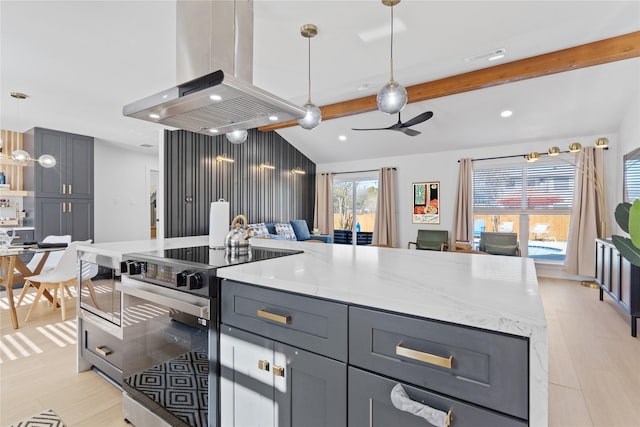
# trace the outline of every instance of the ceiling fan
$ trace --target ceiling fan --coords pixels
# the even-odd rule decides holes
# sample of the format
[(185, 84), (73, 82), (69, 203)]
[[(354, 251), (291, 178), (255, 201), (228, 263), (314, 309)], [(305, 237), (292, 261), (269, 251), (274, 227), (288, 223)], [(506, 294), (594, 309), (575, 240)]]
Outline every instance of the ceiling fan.
[(410, 127), (416, 125), (425, 121), (429, 119), (433, 116), (433, 112), (427, 111), (403, 123), (400, 116), (400, 112), (398, 112), (398, 122), (389, 127), (383, 128), (369, 128), (365, 129), (357, 128), (351, 128), (356, 131), (381, 130), (394, 130), (402, 132), (407, 135), (412, 136), (416, 136), (422, 133), (416, 130), (410, 129)]

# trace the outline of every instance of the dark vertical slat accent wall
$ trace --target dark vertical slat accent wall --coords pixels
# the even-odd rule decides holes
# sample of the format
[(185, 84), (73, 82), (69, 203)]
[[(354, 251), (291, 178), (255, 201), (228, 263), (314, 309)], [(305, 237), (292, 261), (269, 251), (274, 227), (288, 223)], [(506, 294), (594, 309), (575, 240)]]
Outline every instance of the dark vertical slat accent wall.
[[(164, 161), (165, 179), (165, 237), (177, 237), (208, 234), (210, 203), (222, 198), (230, 203), (230, 220), (240, 213), (246, 215), (250, 223), (261, 222), (284, 222), (294, 219), (306, 219), (308, 224), (312, 226), (315, 195), (315, 164), (275, 132), (260, 132), (254, 129), (249, 131), (248, 138), (244, 143), (236, 145), (229, 143), (224, 136), (208, 136), (186, 131), (165, 131)], [(224, 155), (236, 161), (232, 163), (215, 161), (217, 155)], [(258, 168), (262, 162), (275, 166), (275, 170)], [(305, 175), (290, 173), (295, 167), (306, 171)]]

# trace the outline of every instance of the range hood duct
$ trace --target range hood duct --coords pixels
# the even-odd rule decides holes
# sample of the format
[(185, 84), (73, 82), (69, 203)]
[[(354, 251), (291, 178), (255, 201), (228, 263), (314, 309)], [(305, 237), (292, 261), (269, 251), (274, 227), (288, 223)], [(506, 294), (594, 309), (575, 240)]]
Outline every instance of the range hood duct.
[(177, 29), (176, 48), (176, 66), (177, 86), (123, 106), (123, 115), (172, 127), (210, 135), (227, 133), (235, 130), (250, 129), (265, 125), (300, 119), (306, 114), (304, 109), (257, 87), (252, 85), (253, 69), (253, 2), (249, 0), (218, 1), (176, 0)]

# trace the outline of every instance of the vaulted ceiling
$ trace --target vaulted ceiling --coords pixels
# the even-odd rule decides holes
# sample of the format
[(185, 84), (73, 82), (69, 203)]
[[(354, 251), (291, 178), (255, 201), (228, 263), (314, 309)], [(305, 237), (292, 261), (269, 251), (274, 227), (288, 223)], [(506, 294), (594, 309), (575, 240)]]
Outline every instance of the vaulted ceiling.
[[(22, 131), (39, 126), (92, 135), (100, 140), (135, 147), (146, 144), (157, 146), (159, 126), (121, 116), (122, 105), (175, 85), (175, 5), (173, 1), (90, 1), (4, 1), (0, 3), (1, 90), (0, 97), (0, 128)], [(429, 109), (435, 117), (413, 128), (423, 133), (415, 138), (391, 131), (355, 132), (350, 128), (387, 127), (398, 119), (375, 110), (324, 122), (311, 132), (296, 126), (277, 130), (290, 142), (317, 163), (419, 153), (616, 132), (629, 103), (640, 96), (640, 60), (636, 58), (410, 103), (402, 112), (403, 121)], [(640, 1), (402, 1), (395, 9), (394, 65), (396, 81), (410, 86), (634, 32), (640, 31)], [(344, 1), (290, 1), (254, 0), (254, 84), (300, 105), (307, 100), (307, 40), (300, 36), (299, 27), (307, 23), (317, 24), (320, 34), (311, 40), (312, 100), (320, 106), (373, 95), (389, 78), (389, 9), (378, 0)], [(499, 48), (507, 49), (505, 58), (490, 62), (486, 58), (467, 60)], [(11, 90), (29, 94), (28, 100), (18, 101), (8, 97)], [(514, 112), (508, 120), (499, 116), (506, 108)]]

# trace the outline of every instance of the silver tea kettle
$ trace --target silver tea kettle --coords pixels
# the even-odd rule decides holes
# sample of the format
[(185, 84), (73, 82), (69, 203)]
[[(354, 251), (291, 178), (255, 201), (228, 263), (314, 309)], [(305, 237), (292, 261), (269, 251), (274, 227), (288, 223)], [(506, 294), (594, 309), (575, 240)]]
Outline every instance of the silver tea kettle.
[[(231, 230), (225, 238), (225, 246), (227, 253), (233, 256), (243, 255), (248, 253), (250, 249), (249, 243), (249, 239), (251, 236), (251, 230), (246, 229), (248, 221), (244, 215), (237, 215), (233, 220), (231, 224)], [(244, 224), (241, 227), (240, 221)]]

